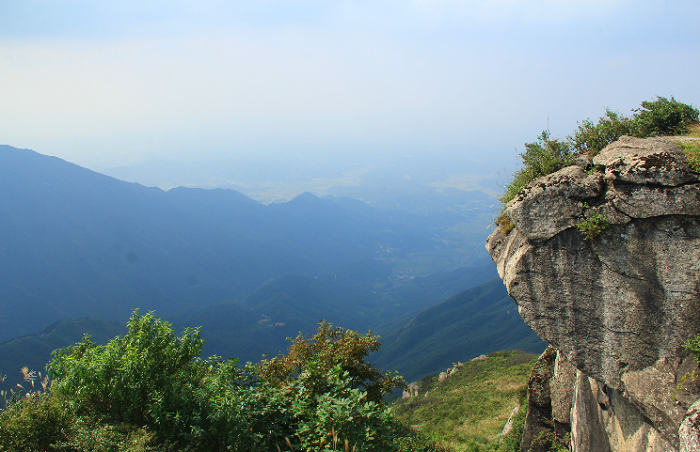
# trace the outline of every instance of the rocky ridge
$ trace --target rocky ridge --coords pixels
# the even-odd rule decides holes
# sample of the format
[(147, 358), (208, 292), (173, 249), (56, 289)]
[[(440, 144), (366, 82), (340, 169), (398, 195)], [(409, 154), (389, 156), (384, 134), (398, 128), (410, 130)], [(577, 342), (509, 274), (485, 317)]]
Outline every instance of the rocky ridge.
[(692, 450), (691, 437), (698, 437), (698, 421), (685, 415), (700, 414), (700, 406), (692, 406), (700, 395), (696, 381), (684, 377), (698, 367), (682, 346), (684, 341), (700, 332), (700, 185), (697, 174), (689, 167), (686, 155), (671, 139), (623, 137), (592, 158), (579, 158), (576, 164), (534, 181), (506, 206), (505, 213), (515, 227), (507, 234), (502, 226), (489, 237), (486, 245), (510, 294), (527, 324), (556, 350), (556, 357), (550, 353), (551, 376), (541, 381), (536, 403), (557, 427), (556, 435), (562, 440), (570, 438), (573, 451), (663, 451)]

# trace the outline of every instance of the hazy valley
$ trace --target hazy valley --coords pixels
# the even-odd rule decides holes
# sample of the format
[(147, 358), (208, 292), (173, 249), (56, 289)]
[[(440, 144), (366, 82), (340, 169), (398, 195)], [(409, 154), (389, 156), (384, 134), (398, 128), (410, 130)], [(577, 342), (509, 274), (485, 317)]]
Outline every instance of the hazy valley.
[(111, 337), (134, 309), (152, 310), (179, 329), (200, 326), (206, 343), (204, 353), (257, 362), (263, 354), (274, 355), (287, 349), (285, 339), (302, 331), (311, 332), (321, 319), (358, 331), (372, 330), (384, 336), (384, 349), (372, 359), (383, 367), (398, 370), (412, 380), (437, 371), (452, 362), (511, 347), (540, 352), (544, 345), (521, 321), (482, 245), (493, 217), (494, 199), (483, 191), (464, 191), (415, 181), (396, 186), (395, 175), (378, 185), (374, 177), (356, 186), (331, 187), (323, 198), (305, 192), (286, 202), (264, 205), (230, 189), (175, 188), (166, 191), (121, 181), (33, 151), (1, 146), (0, 155), (0, 308), (5, 313), (0, 320), (0, 361), (3, 373), (19, 378), (18, 365), (40, 366), (50, 349), (74, 342), (86, 331), (103, 340)]

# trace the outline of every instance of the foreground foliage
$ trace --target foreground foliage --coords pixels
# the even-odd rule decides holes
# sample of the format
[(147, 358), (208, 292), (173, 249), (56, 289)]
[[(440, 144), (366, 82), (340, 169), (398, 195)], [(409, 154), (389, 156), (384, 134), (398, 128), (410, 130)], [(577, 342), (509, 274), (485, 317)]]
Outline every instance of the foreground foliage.
[(225, 361), (218, 357), (198, 359), (203, 343), (198, 329), (186, 329), (181, 336), (175, 335), (170, 325), (149, 313), (142, 316), (136, 311), (129, 320), (127, 333), (100, 347), (86, 337), (79, 343), (56, 352), (48, 367), (53, 380), (49, 390), (32, 392), (12, 401), (0, 414), (0, 451), (266, 451), (285, 450), (308, 451), (352, 450), (363, 451), (425, 451), (438, 450), (431, 442), (394, 419), (380, 396), (403, 383), (398, 376), (383, 372), (364, 362), (364, 357), (380, 345), (372, 334), (363, 335), (322, 322), (316, 335), (308, 339), (301, 336), (293, 340), (289, 353), (256, 365), (238, 366), (235, 360)]
[(562, 140), (552, 139), (547, 131), (543, 132), (536, 142), (525, 144), (525, 152), (520, 155), (524, 166), (513, 174), (513, 178), (499, 199), (503, 206), (513, 199), (524, 188), (535, 179), (555, 172), (573, 163), (576, 157), (583, 154), (592, 157), (609, 144), (626, 135), (642, 138), (666, 135), (679, 135), (689, 131), (698, 124), (700, 113), (697, 108), (677, 101), (673, 98), (658, 97), (654, 100), (641, 102), (641, 108), (634, 110), (630, 118), (610, 110), (595, 123), (589, 119), (582, 122), (574, 133)]

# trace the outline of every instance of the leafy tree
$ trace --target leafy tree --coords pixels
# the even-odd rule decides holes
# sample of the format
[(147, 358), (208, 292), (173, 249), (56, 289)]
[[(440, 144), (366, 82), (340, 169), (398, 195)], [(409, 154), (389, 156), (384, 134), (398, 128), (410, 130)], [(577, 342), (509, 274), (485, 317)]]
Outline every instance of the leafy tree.
[(349, 375), (349, 388), (365, 390), (367, 400), (380, 403), (383, 395), (395, 388), (403, 388), (407, 385), (400, 376), (373, 367), (364, 360), (370, 353), (378, 351), (381, 345), (377, 337), (370, 331), (364, 335), (339, 327), (333, 328), (331, 323), (322, 320), (317, 329), (317, 333), (310, 338), (305, 338), (302, 332), (292, 340), (287, 354), (270, 359), (263, 360), (260, 365), (260, 376), (276, 384), (283, 384), (299, 377), (312, 365), (316, 367), (317, 371), (328, 372), (337, 366)]

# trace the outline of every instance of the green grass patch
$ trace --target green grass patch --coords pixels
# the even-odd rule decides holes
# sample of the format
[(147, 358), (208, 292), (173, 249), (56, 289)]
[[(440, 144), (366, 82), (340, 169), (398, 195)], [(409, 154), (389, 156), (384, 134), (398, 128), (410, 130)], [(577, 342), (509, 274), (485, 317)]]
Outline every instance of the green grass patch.
[(508, 235), (512, 230), (515, 227), (511, 220), (503, 213), (501, 213), (498, 218), (497, 217), (496, 223), (500, 228), (501, 226), (501, 230), (504, 235)]
[(393, 414), (407, 424), (412, 426), (428, 436), (455, 451), (484, 451), (509, 450), (506, 445), (511, 443), (519, 445), (526, 407), (522, 405), (520, 418), (520, 434), (515, 431), (516, 439), (505, 439), (501, 442), (497, 437), (502, 430), (515, 406), (523, 404), (526, 392), (529, 374), (537, 358), (537, 355), (516, 351), (506, 351), (489, 354), (487, 359), (467, 362), (457, 372), (441, 383), (436, 375), (428, 377), (420, 382), (420, 396), (398, 401), (393, 407)]
[(688, 162), (691, 169), (695, 172), (700, 174), (700, 141), (686, 141), (684, 142), (678, 142), (677, 144), (680, 148), (684, 150), (688, 158)]
[(686, 130), (685, 136), (700, 138), (700, 124), (694, 124), (696, 125), (689, 126)]

